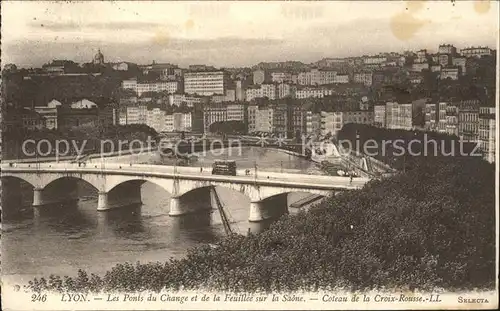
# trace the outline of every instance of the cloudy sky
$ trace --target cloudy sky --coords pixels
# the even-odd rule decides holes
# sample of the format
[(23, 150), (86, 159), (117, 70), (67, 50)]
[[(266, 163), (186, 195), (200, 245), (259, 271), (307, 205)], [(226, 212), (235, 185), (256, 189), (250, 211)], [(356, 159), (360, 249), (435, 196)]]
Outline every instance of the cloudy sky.
[(80, 2), (2, 2), (2, 64), (13, 62), (24, 67), (38, 66), (53, 59), (70, 59), (80, 62), (90, 61), (99, 47), (108, 61), (129, 61), (148, 64), (152, 61), (177, 63), (183, 66), (190, 64), (208, 64), (218, 66), (250, 66), (261, 61), (297, 60), (311, 62), (326, 57), (342, 57), (421, 48), (436, 50), (439, 43), (451, 43), (460, 48), (472, 45), (487, 45), (495, 48), (499, 33), (498, 18), (498, 3), (494, 1), (411, 1), (328, 2), (197, 2), (134, 2), (118, 1), (100, 2), (96, 1)]

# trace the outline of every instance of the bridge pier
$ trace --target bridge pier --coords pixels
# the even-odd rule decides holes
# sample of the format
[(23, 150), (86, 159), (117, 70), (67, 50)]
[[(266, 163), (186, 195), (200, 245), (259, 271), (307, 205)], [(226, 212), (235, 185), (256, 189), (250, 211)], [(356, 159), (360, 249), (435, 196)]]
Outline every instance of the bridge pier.
[(99, 192), (98, 195), (98, 205), (97, 210), (100, 211), (107, 210), (108, 208), (108, 193), (106, 192)]
[(277, 218), (284, 214), (288, 214), (288, 205), (287, 198), (288, 194), (284, 193), (259, 201), (252, 201), (250, 204), (249, 222), (258, 222), (263, 221), (268, 219)]
[(212, 210), (212, 187), (204, 187), (195, 189), (183, 195), (179, 196), (172, 196), (170, 203), (170, 207), (169, 216), (180, 216), (194, 213), (204, 211), (208, 211)]
[(33, 201), (32, 206), (35, 208), (62, 203), (78, 201), (78, 195), (76, 187), (76, 183), (69, 183), (61, 189), (53, 188), (49, 189), (45, 188), (33, 188)]

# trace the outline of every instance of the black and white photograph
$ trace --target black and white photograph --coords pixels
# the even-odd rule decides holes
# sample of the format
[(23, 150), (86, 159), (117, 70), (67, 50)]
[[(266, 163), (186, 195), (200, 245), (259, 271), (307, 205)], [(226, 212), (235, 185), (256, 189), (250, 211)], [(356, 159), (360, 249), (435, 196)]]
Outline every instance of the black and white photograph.
[(5, 1), (1, 3), (0, 123), (1, 183), (0, 225), (1, 305), (4, 310), (345, 310), (498, 309), (498, 205), (498, 89), (499, 1), (440, 1)]

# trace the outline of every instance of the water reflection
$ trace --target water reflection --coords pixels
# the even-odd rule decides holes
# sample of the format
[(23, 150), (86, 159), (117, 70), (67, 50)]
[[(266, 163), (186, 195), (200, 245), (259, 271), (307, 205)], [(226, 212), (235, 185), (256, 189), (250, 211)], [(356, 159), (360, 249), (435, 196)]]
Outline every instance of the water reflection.
[(177, 238), (187, 238), (194, 241), (205, 243), (209, 243), (215, 241), (218, 235), (214, 230), (212, 226), (212, 217), (213, 211), (203, 211), (196, 213), (190, 214), (179, 217), (172, 217), (170, 223), (171, 221), (171, 225), (170, 232)]
[(150, 237), (150, 233), (146, 229), (143, 223), (141, 212), (142, 209), (140, 204), (135, 204), (130, 206), (104, 211), (96, 212), (97, 216), (97, 230), (98, 234), (105, 235), (111, 234), (116, 237), (131, 238), (129, 239), (141, 240)]

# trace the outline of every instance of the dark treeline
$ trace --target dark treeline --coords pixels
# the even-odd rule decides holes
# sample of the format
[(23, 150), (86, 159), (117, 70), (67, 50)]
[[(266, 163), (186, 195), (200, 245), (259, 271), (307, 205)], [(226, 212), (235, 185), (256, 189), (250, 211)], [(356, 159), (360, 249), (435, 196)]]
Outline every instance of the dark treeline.
[(361, 153), (365, 153), (397, 169), (402, 170), (408, 169), (416, 165), (416, 161), (420, 160), (420, 156), (427, 157), (476, 157), (480, 158), (482, 156), (475, 142), (461, 142), (459, 137), (449, 135), (441, 133), (415, 130), (395, 130), (376, 127), (369, 125), (351, 123), (343, 126), (338, 135), (338, 141), (346, 148), (351, 148), (356, 151)]
[(209, 128), (210, 132), (214, 133), (225, 134), (243, 134), (247, 132), (247, 128), (244, 122), (240, 121), (233, 120), (231, 121), (218, 121), (211, 124), (210, 124)]
[(420, 156), (406, 171), (385, 179), (371, 181), (362, 189), (327, 198), (307, 212), (296, 216), (286, 215), (273, 224), (270, 229), (258, 235), (243, 236), (237, 235), (226, 237), (214, 247), (206, 245), (190, 250), (186, 258), (163, 263), (131, 264), (119, 264), (100, 277), (80, 270), (76, 277), (58, 276), (33, 280), (26, 286), (33, 291), (115, 291), (199, 289), (210, 289), (222, 291), (280, 291), (332, 289), (407, 289), (432, 290), (438, 288), (453, 290), (492, 289), (495, 285), (495, 184), (494, 165), (473, 157), (426, 157)]
[[(85, 154), (103, 152), (118, 152), (120, 146), (122, 151), (129, 149), (129, 144), (134, 140), (142, 142), (144, 147), (149, 139), (157, 141), (158, 133), (150, 127), (144, 124), (134, 124), (130, 125), (83, 125), (65, 131), (44, 129), (36, 129), (32, 130), (20, 127), (18, 128), (12, 128), (3, 132), (3, 159), (17, 159), (35, 157), (35, 153), (40, 157), (51, 157), (55, 155), (57, 145), (59, 148), (59, 155), (63, 154), (68, 155), (77, 155), (82, 147)], [(28, 154), (23, 151), (23, 144), (25, 144), (25, 150)], [(66, 141), (70, 147), (66, 150)], [(139, 143), (133, 148), (140, 148)], [(101, 151), (101, 141), (103, 147)]]

